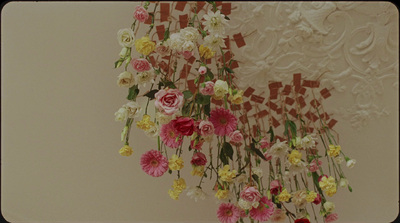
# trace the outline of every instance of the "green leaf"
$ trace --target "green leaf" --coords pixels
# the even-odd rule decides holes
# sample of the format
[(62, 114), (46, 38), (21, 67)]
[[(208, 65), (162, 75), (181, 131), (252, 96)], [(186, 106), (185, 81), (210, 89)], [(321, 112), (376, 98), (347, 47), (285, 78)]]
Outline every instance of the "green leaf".
[(272, 126), (270, 126), (269, 130), (270, 131), (266, 132), (270, 134), (270, 141), (271, 143), (274, 139), (274, 132)]
[(231, 19), (227, 16), (225, 16), (226, 21), (227, 20), (229, 20)]
[(207, 73), (206, 71), (205, 78), (206, 80), (204, 81), (209, 81), (214, 79), (214, 75), (213, 74), (209, 68), (207, 68)]
[(250, 144), (251, 148), (250, 146), (251, 151), (252, 151), (261, 158), (266, 161), (267, 161), (263, 154), (259, 149), (255, 148), (255, 146), (254, 142)]
[(348, 186), (348, 190), (351, 192), (352, 192), (352, 188), (349, 184)]
[(226, 142), (225, 141), (222, 147), (222, 151), (232, 160), (233, 160), (233, 154), (234, 152), (232, 147), (230, 143)]
[(211, 104), (207, 104), (205, 105), (204, 106), (204, 114), (207, 114), (205, 115), (210, 116)]
[(234, 72), (231, 68), (225, 67), (224, 67), (227, 72), (230, 73), (234, 73)]
[(191, 91), (189, 90), (184, 91), (182, 92), (184, 96), (184, 99), (188, 99), (192, 97), (193, 95)]
[(123, 63), (124, 59), (122, 58), (121, 58), (115, 62), (114, 67), (115, 68), (116, 68), (120, 67)]
[(224, 165), (228, 165), (229, 163), (229, 161), (227, 157), (226, 156), (226, 155), (223, 150), (221, 150), (220, 154), (219, 158), (220, 156), (220, 159)]
[(259, 180), (259, 179), (258, 175), (254, 174), (252, 174), (252, 179), (253, 177), (254, 181), (258, 182)]
[(195, 101), (198, 105), (199, 104), (203, 105), (210, 104), (210, 102), (211, 96), (207, 95), (204, 95), (199, 93), (199, 94), (196, 95)]
[(188, 116), (191, 114), (189, 114), (191, 106), (191, 104), (194, 102), (192, 101), (186, 101), (182, 108), (182, 115), (184, 116)]
[(164, 33), (164, 39), (163, 40), (165, 41), (169, 38), (170, 34), (169, 29), (167, 29)]
[(153, 100), (155, 98), (155, 94), (160, 90), (154, 89), (150, 91), (143, 95), (149, 98), (151, 100)]
[(133, 100), (135, 101), (137, 96), (139, 93), (138, 85), (135, 85), (130, 88), (129, 89), (129, 93), (127, 97), (128, 100)]

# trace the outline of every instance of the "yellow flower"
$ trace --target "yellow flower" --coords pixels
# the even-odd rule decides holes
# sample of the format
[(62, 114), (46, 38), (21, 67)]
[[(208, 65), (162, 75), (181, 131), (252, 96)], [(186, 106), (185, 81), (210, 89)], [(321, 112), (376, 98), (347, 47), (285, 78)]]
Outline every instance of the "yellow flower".
[(177, 191), (182, 192), (185, 188), (186, 190), (186, 183), (184, 179), (182, 178), (178, 178), (180, 179), (174, 180), (173, 184), (172, 188), (173, 186), (174, 191)]
[(179, 196), (181, 192), (179, 191), (171, 190), (171, 188), (168, 192), (169, 195), (172, 199), (177, 200), (179, 199)]
[(237, 171), (235, 170), (229, 171), (230, 167), (229, 165), (225, 165), (223, 168), (218, 170), (218, 174), (221, 180), (225, 182), (232, 182), (234, 177), (236, 177), (236, 175)]
[(170, 170), (174, 171), (175, 170), (179, 170), (183, 168), (184, 166), (183, 164), (184, 162), (182, 158), (177, 156), (175, 153), (174, 156), (173, 154), (170, 160), (169, 158), (169, 165), (168, 165)]
[(201, 45), (200, 44), (199, 51), (200, 56), (206, 58), (204, 59), (209, 59), (213, 57), (215, 53), (215, 51), (213, 51), (209, 48), (205, 46)]
[(224, 190), (218, 189), (217, 194), (216, 192), (215, 197), (219, 199), (219, 200), (228, 198), (230, 193), (230, 191), (228, 190)]
[(332, 187), (336, 187), (335, 179), (331, 176), (328, 177), (328, 179), (326, 176), (322, 177), (320, 182), (319, 183), (320, 188), (325, 191), (326, 191), (332, 188)]
[(335, 185), (334, 187), (332, 187), (329, 189), (325, 191), (328, 196), (331, 197), (335, 194), (337, 190)]
[(341, 146), (339, 145), (336, 146), (331, 144), (330, 146), (329, 144), (329, 148), (327, 152), (329, 156), (334, 157), (338, 156), (339, 155), (341, 150)]
[(141, 38), (136, 40), (135, 43), (136, 51), (146, 56), (150, 54), (150, 53), (154, 51), (155, 47), (155, 42), (151, 41), (149, 37), (147, 36), (145, 36)]
[(285, 200), (285, 202), (289, 201), (290, 197), (291, 199), (291, 194), (287, 192), (287, 191), (286, 187), (278, 196), (278, 200), (282, 202), (284, 202)]
[(244, 92), (242, 91), (244, 90), (239, 90), (236, 94), (232, 95), (232, 94), (229, 95), (228, 100), (231, 101), (232, 104), (239, 104), (243, 103), (243, 97), (242, 97)]
[(302, 153), (297, 150), (292, 150), (292, 152), (288, 155), (288, 159), (290, 163), (295, 165), (299, 163), (301, 161)]
[(317, 193), (313, 191), (310, 191), (306, 197), (306, 201), (310, 203), (314, 201), (317, 196)]
[(202, 177), (204, 174), (204, 166), (200, 166), (192, 165), (193, 166), (193, 170), (191, 171), (191, 175), (194, 176), (198, 176)]
[(145, 131), (147, 131), (152, 128), (151, 127), (155, 126), (155, 123), (151, 121), (150, 120), (151, 117), (148, 115), (143, 115), (143, 117), (141, 121), (136, 122), (137, 127)]
[(128, 156), (132, 155), (133, 151), (131, 147), (129, 145), (125, 145), (119, 150), (119, 154), (123, 156)]

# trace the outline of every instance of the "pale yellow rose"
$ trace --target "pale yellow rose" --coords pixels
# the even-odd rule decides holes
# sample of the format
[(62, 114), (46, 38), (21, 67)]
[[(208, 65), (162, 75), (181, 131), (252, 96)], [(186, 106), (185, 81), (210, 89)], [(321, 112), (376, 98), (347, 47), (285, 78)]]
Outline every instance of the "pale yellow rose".
[(210, 58), (214, 57), (215, 53), (215, 51), (213, 51), (209, 48), (203, 45), (200, 45), (199, 50), (199, 52), (200, 56), (206, 59), (210, 59)]
[(151, 41), (149, 37), (147, 36), (145, 36), (141, 38), (136, 40), (135, 43), (135, 45), (136, 51), (146, 56), (150, 54), (150, 53), (154, 51), (155, 47), (155, 42)]
[(219, 199), (220, 200), (228, 198), (230, 194), (230, 192), (231, 191), (227, 190), (218, 189), (217, 194), (216, 192), (215, 197)]
[(213, 98), (217, 100), (221, 100), (228, 92), (229, 90), (228, 83), (225, 81), (221, 80), (217, 80), (214, 85), (214, 93)]
[(297, 150), (292, 150), (292, 152), (288, 155), (288, 159), (290, 163), (295, 165), (299, 163), (301, 161), (302, 153)]
[(128, 47), (128, 48), (133, 46), (134, 45), (134, 41), (135, 39), (133, 30), (128, 28), (124, 28), (126, 29), (120, 29), (117, 34), (119, 44), (123, 47)]
[(243, 92), (244, 94), (243, 90), (239, 90), (236, 94), (232, 95), (232, 94), (229, 95), (228, 100), (231, 101), (232, 104), (242, 104), (243, 102)]

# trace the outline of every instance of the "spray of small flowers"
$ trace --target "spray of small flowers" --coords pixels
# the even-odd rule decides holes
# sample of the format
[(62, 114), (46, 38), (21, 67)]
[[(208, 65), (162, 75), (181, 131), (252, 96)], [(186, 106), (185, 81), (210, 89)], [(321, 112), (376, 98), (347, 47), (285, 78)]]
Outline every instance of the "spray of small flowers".
[[(227, 3), (209, 1), (205, 2), (144, 2), (134, 10), (132, 27), (120, 29), (117, 34), (119, 44), (122, 48), (114, 65), (116, 69), (124, 69), (118, 76), (117, 85), (128, 90), (127, 101), (115, 114), (115, 120), (126, 123), (120, 136), (124, 146), (118, 152), (123, 156), (130, 156), (133, 152), (130, 142), (130, 129), (135, 126), (143, 131), (148, 136), (157, 140), (158, 146), (141, 154), (140, 163), (143, 171), (152, 177), (162, 177), (166, 172), (177, 175), (166, 195), (177, 201), (183, 193), (197, 201), (206, 199), (206, 191), (211, 191), (220, 204), (216, 214), (220, 221), (226, 223), (242, 222), (246, 220), (263, 222), (267, 221), (282, 222), (289, 220), (296, 223), (318, 221), (317, 215), (322, 216), (323, 222), (332, 222), (338, 219), (334, 203), (330, 201), (340, 187), (353, 191), (341, 167), (352, 168), (357, 161), (346, 156), (339, 144), (338, 134), (332, 129), (333, 122), (326, 123), (329, 118), (322, 105), (322, 99), (327, 97), (327, 89), (322, 89), (319, 96), (314, 92), (319, 86), (318, 81), (301, 80), (301, 74), (294, 74), (292, 82), (284, 86), (279, 82), (270, 82), (270, 95), (266, 110), (260, 110), (262, 98), (253, 94), (254, 89), (249, 88), (245, 91), (239, 88), (234, 80), (238, 61), (234, 60), (227, 44), (231, 40), (226, 34), (229, 18), (220, 11)], [(198, 179), (199, 184), (188, 186), (180, 171), (189, 171), (192, 176)], [(171, 13), (173, 9), (183, 12), (186, 6), (189, 12), (176, 18)], [(311, 105), (307, 107), (304, 98), (307, 86), (311, 92), (308, 96)], [(205, 179), (213, 182), (214, 188), (202, 188)], [(182, 153), (191, 153), (191, 160), (183, 160)], [(250, 117), (251, 104), (258, 113)], [(145, 98), (145, 104), (138, 103), (138, 98)]]

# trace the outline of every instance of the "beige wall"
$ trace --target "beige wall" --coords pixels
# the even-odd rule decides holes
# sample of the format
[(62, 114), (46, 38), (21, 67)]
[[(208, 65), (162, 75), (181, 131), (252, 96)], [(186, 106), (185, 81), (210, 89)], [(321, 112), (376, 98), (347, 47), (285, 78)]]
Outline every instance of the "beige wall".
[[(120, 48), (116, 39), (116, 32), (121, 28), (129, 27), (132, 21), (132, 12), (137, 3), (131, 2), (110, 3), (106, 2), (89, 3), (57, 2), (46, 3), (10, 2), (3, 7), (1, 17), (1, 210), (6, 220), (13, 222), (165, 222), (216, 222), (216, 204), (211, 193), (208, 201), (195, 202), (183, 195), (179, 201), (171, 200), (167, 193), (175, 176), (168, 175), (155, 179), (140, 171), (139, 159), (142, 152), (155, 147), (156, 141), (150, 141), (141, 131), (134, 128), (132, 134), (133, 157), (119, 156), (121, 124), (114, 121), (114, 113), (125, 101), (126, 91), (116, 86), (116, 77), (120, 71), (113, 70), (113, 62), (117, 59)], [(358, 161), (355, 169), (345, 170), (353, 188), (353, 193), (341, 189), (333, 199), (342, 222), (390, 222), (397, 216), (399, 191), (398, 133), (398, 88), (392, 86), (393, 81), (398, 83), (398, 77), (394, 79), (384, 79), (383, 84), (384, 88), (378, 99), (386, 102), (387, 109), (391, 111), (388, 115), (370, 120), (360, 131), (352, 128), (349, 122), (340, 119), (336, 129), (341, 135), (342, 147)], [(351, 103), (353, 95), (349, 92), (333, 95), (338, 99)], [(330, 100), (331, 106), (335, 106), (335, 100)], [(193, 183), (187, 175), (187, 184)]]

